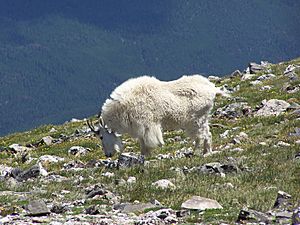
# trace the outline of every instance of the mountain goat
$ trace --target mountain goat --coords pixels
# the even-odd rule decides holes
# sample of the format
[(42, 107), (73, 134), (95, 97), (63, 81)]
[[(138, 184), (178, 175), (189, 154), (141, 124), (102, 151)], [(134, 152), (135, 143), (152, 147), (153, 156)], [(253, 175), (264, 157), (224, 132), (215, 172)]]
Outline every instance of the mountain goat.
[(203, 153), (211, 153), (211, 135), (208, 122), (210, 112), (213, 106), (216, 93), (223, 93), (217, 87), (206, 78), (200, 75), (192, 75), (190, 76), (185, 76), (173, 81), (161, 81), (153, 77), (145, 76), (129, 79), (116, 88), (111, 94), (109, 99), (107, 99), (103, 105), (99, 119), (100, 128), (96, 130), (93, 125), (88, 122), (89, 128), (99, 136), (102, 142), (104, 152), (107, 157), (111, 157), (116, 152), (120, 152), (123, 148), (120, 137), (115, 132), (122, 134), (126, 133), (139, 140), (142, 155), (149, 155), (152, 148), (164, 145), (163, 136), (163, 129), (168, 130), (183, 129), (189, 137), (195, 140), (195, 150), (198, 150), (200, 146), (200, 140), (204, 138)]

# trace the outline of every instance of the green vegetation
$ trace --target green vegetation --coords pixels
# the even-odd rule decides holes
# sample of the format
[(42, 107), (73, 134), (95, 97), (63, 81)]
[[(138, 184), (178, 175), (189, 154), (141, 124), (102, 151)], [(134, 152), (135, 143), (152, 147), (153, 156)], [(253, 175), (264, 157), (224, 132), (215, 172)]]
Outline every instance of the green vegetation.
[[(225, 208), (221, 210), (210, 210), (203, 213), (193, 212), (184, 220), (188, 223), (203, 222), (216, 224), (222, 221), (231, 223), (235, 221), (240, 210), (245, 207), (263, 211), (269, 210), (273, 206), (278, 190), (285, 191), (292, 195), (292, 201), (295, 205), (300, 199), (300, 161), (295, 159), (295, 155), (300, 151), (300, 145), (295, 143), (299, 138), (288, 134), (293, 133), (295, 128), (300, 127), (299, 117), (289, 111), (279, 116), (261, 117), (243, 117), (231, 120), (227, 119), (212, 118), (211, 124), (221, 124), (225, 127), (212, 127), (214, 149), (219, 149), (221, 152), (205, 157), (196, 156), (189, 158), (158, 160), (147, 165), (123, 169), (108, 169), (104, 167), (88, 168), (81, 170), (61, 170), (64, 163), (76, 160), (87, 163), (94, 159), (103, 159), (104, 155), (99, 145), (99, 140), (94, 137), (71, 139), (62, 143), (49, 146), (40, 146), (30, 152), (30, 157), (37, 159), (41, 156), (48, 154), (66, 158), (64, 162), (44, 164), (45, 169), (51, 173), (67, 177), (66, 182), (45, 182), (40, 178), (14, 185), (0, 181), (0, 191), (29, 192), (36, 189), (35, 194), (28, 194), (22, 202), (12, 196), (0, 196), (0, 207), (9, 208), (16, 212), (31, 199), (44, 198), (48, 201), (69, 202), (84, 198), (86, 188), (96, 184), (102, 184), (109, 190), (120, 195), (123, 202), (132, 202), (136, 200), (143, 202), (148, 202), (152, 199), (156, 199), (166, 206), (176, 209), (180, 209), (181, 203), (193, 195), (211, 198), (216, 200)], [(239, 84), (242, 88), (231, 96), (243, 99), (253, 107), (260, 104), (263, 99), (277, 98), (287, 100), (291, 99), (296, 103), (300, 104), (300, 93), (287, 94), (281, 88), (289, 80), (282, 77), (284, 69), (291, 63), (300, 65), (300, 58), (280, 65), (272, 65), (271, 69), (277, 78), (263, 81), (263, 85), (271, 85), (275, 86), (269, 91), (260, 91), (258, 86), (250, 85), (250, 81), (240, 81), (240, 78), (224, 78), (220, 83), (235, 86)], [(87, 125), (83, 121), (56, 126), (52, 125), (43, 126), (27, 132), (15, 134), (0, 138), (0, 147), (6, 147), (15, 142), (24, 145), (34, 143), (43, 137), (49, 135), (57, 137), (61, 134), (69, 135)], [(185, 175), (170, 168), (189, 168), (211, 162), (226, 162), (230, 158), (237, 159), (240, 166), (248, 169), (236, 174), (228, 174), (224, 177), (193, 172)], [(192, 146), (191, 141), (186, 138), (182, 131), (170, 131), (164, 133), (166, 145), (159, 149), (155, 149), (152, 155), (148, 160), (154, 159), (158, 154), (165, 153), (173, 154), (179, 149)], [(1, 164), (15, 167), (28, 168), (36, 162), (22, 164), (18, 157), (6, 151), (0, 151)], [(242, 131), (248, 134), (248, 138), (235, 146), (244, 149), (243, 151), (231, 151), (222, 147), (230, 142), (237, 135)], [(171, 179), (176, 186), (175, 190), (158, 190), (150, 184), (160, 179)], [(93, 149), (86, 156), (72, 156), (68, 155), (68, 149), (75, 144)], [(75, 207), (71, 213), (75, 214), (82, 213), (85, 208), (92, 205), (110, 205), (109, 200), (88, 200), (83, 207)], [(139, 147), (136, 142), (127, 136), (123, 136), (127, 141), (127, 151), (139, 152)], [(117, 179), (127, 179), (131, 176), (136, 177), (137, 182), (130, 185), (119, 185)], [(228, 99), (217, 97), (216, 106), (222, 106), (228, 103)], [(218, 136), (227, 129), (231, 130), (230, 137), (222, 139)], [(175, 136), (180, 136), (183, 141), (187, 139), (189, 143), (182, 143), (171, 141)], [(108, 170), (116, 175), (110, 178), (100, 175)], [(280, 140), (290, 144), (290, 146), (275, 147)], [(58, 197), (63, 189), (70, 192), (62, 197)], [(51, 134), (50, 130), (53, 126), (57, 130)], [(254, 79), (263, 73), (255, 75)], [(265, 141), (265, 145), (259, 144)], [(82, 177), (81, 182), (77, 180)]]

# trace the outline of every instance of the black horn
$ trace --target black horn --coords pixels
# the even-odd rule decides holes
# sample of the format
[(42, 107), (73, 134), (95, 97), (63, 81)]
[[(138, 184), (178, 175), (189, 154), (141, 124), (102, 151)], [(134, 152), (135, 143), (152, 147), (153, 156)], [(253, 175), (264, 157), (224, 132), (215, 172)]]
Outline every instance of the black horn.
[(87, 124), (88, 126), (91, 130), (93, 132), (98, 135), (99, 135), (99, 130), (96, 130), (94, 126), (93, 125), (92, 120), (91, 123), (88, 119), (87, 121)]

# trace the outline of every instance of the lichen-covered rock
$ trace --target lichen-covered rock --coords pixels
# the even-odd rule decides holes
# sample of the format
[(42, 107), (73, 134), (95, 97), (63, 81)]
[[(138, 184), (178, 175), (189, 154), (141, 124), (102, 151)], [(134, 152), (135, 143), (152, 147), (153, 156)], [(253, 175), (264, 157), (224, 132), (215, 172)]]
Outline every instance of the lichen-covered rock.
[(198, 196), (193, 196), (193, 197), (182, 203), (181, 207), (187, 209), (198, 210), (215, 209), (222, 209), (223, 207), (215, 200)]
[(264, 100), (262, 101), (260, 109), (253, 115), (258, 116), (270, 116), (274, 115), (277, 116), (284, 112), (290, 105), (289, 103), (283, 100), (273, 99), (269, 100)]
[(132, 153), (123, 153), (119, 156), (118, 163), (118, 167), (120, 168), (125, 167), (123, 168), (130, 167), (136, 165), (144, 164), (144, 162), (145, 160), (143, 155), (139, 155)]

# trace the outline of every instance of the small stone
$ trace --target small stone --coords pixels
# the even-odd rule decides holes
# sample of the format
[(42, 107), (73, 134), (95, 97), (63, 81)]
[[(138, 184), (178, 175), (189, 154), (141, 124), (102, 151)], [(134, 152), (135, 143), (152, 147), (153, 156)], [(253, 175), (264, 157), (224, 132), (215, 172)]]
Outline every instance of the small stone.
[(69, 154), (76, 155), (76, 156), (81, 155), (86, 155), (87, 153), (91, 151), (91, 149), (82, 147), (83, 146), (74, 146), (72, 147), (68, 150), (68, 152)]
[(14, 153), (18, 153), (23, 154), (31, 150), (30, 149), (30, 148), (22, 146), (18, 144), (13, 144), (9, 146), (10, 150)]
[(110, 178), (115, 176), (115, 174), (111, 172), (104, 172), (106, 173), (102, 173), (102, 176)]
[(156, 188), (165, 189), (173, 189), (177, 187), (170, 181), (166, 179), (162, 179), (160, 180), (159, 180), (155, 182), (152, 183), (152, 186), (155, 186)]
[(182, 203), (181, 207), (187, 209), (198, 210), (215, 209), (222, 209), (223, 207), (215, 200), (198, 196), (193, 196), (193, 197)]
[(265, 142), (260, 142), (259, 145), (263, 146), (267, 146), (267, 143)]
[(97, 195), (103, 195), (107, 193), (107, 191), (103, 188), (100, 186), (96, 185), (92, 187), (87, 189), (86, 192), (87, 198), (92, 198)]
[(130, 176), (127, 180), (128, 185), (129, 184), (133, 184), (136, 183), (136, 179), (137, 181), (136, 177)]
[(91, 206), (85, 209), (85, 213), (91, 215), (96, 215), (100, 213), (99, 209), (94, 205), (92, 206)]
[(254, 222), (260, 222), (268, 224), (271, 222), (271, 218), (265, 214), (261, 212), (249, 209), (242, 209), (239, 214), (237, 221), (239, 223), (244, 223), (242, 224), (249, 222), (253, 223)]
[(41, 163), (38, 163), (39, 168), (40, 172), (41, 175), (45, 177), (46, 176), (48, 176), (48, 172), (46, 170), (42, 165)]
[(32, 202), (31, 200), (27, 206), (28, 213), (27, 214), (27, 215), (32, 216), (42, 216), (50, 214), (50, 211), (44, 201), (40, 200), (33, 200)]
[(253, 62), (252, 62), (250, 63), (249, 64), (249, 68), (250, 74), (255, 74), (263, 70), (264, 68), (263, 66)]
[(267, 85), (265, 86), (260, 87), (260, 90), (263, 91), (271, 90), (273, 87), (274, 86)]
[(40, 174), (40, 167), (37, 165), (35, 165), (30, 168), (26, 170), (23, 171), (17, 168), (12, 170), (11, 172), (13, 177), (18, 181), (21, 182), (21, 181), (25, 181), (31, 178), (35, 178), (39, 176)]
[(282, 191), (278, 191), (276, 200), (274, 204), (273, 208), (281, 208), (285, 209), (289, 207), (291, 205), (290, 201), (291, 199), (291, 195), (287, 193)]
[(236, 70), (229, 76), (232, 77), (242, 77), (243, 74), (242, 74), (240, 70)]
[(135, 165), (144, 164), (144, 162), (145, 160), (143, 155), (139, 155), (132, 153), (123, 153), (119, 156), (118, 163), (118, 167), (124, 168), (129, 167), (131, 167)]
[(208, 79), (211, 81), (219, 81), (223, 78), (221, 78), (217, 76), (208, 76)]
[(56, 163), (64, 161), (66, 159), (53, 155), (45, 155), (41, 156), (38, 160), (38, 162), (45, 163), (45, 162), (48, 163)]
[(40, 143), (48, 146), (52, 144), (54, 140), (51, 136), (45, 136), (47, 137), (43, 137), (40, 142)]
[(283, 141), (279, 141), (276, 145), (278, 147), (287, 147), (292, 146), (290, 144)]
[(253, 78), (255, 76), (252, 74), (247, 73), (243, 75), (241, 79), (243, 81), (249, 80)]
[(57, 214), (61, 214), (66, 212), (70, 210), (70, 209), (67, 205), (55, 204), (54, 204), (51, 209), (51, 212)]
[(259, 76), (257, 79), (257, 80), (262, 81), (271, 79), (277, 77), (273, 74), (266, 74)]
[(57, 130), (53, 127), (52, 127), (49, 132), (52, 133), (57, 132)]

